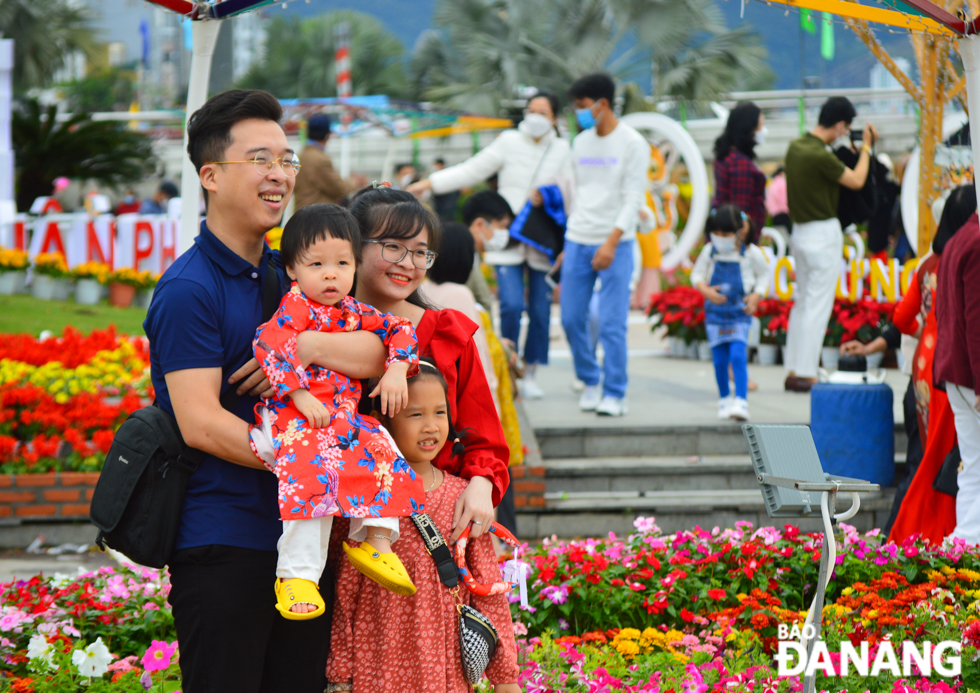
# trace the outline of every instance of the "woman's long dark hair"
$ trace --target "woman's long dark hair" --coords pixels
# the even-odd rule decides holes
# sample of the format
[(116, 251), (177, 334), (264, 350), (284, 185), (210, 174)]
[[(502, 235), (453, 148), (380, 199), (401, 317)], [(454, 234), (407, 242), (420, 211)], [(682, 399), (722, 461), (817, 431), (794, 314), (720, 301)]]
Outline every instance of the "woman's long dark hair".
[[(397, 240), (406, 240), (417, 237), (424, 230), (428, 229), (428, 245), (430, 250), (438, 251), (441, 227), (438, 218), (421, 204), (410, 192), (386, 187), (365, 187), (356, 193), (351, 202), (350, 211), (357, 222), (363, 239), (379, 238)], [(410, 303), (426, 310), (438, 309), (423, 299), (417, 288), (406, 300)]]
[(736, 104), (730, 113), (723, 133), (716, 140), (714, 146), (714, 153), (716, 161), (722, 161), (734, 148), (754, 160), (755, 135), (761, 113), (761, 109), (752, 102), (743, 101)]
[(974, 183), (957, 187), (951, 192), (944, 206), (943, 210), (932, 245), (933, 252), (938, 256), (942, 254), (945, 246), (952, 237), (969, 219), (977, 210), (977, 204), (976, 189)]

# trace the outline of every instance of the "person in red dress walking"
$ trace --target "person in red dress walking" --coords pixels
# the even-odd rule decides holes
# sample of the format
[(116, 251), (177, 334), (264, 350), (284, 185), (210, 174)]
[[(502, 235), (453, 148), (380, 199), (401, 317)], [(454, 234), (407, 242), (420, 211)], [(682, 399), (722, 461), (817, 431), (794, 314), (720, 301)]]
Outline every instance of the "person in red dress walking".
[(379, 395), (383, 414), (394, 414), (407, 404), (407, 377), (418, 370), (417, 340), (409, 320), (381, 313), (349, 296), (362, 243), (355, 219), (344, 208), (330, 204), (316, 204), (300, 209), (285, 226), (281, 247), (282, 260), (293, 285), (270, 320), (258, 328), (253, 344), (257, 361), (274, 389), (275, 397), (255, 407), (259, 429), (252, 439), (257, 454), (268, 463), (272, 456), (279, 485), (279, 505), (284, 530), (279, 542), (276, 589), (277, 607), (284, 617), (298, 621), (320, 616), (326, 608), (316, 583), (324, 569), (334, 515), (358, 519), (349, 529), (360, 544), (343, 547), (354, 567), (374, 581), (399, 594), (413, 594), (416, 588), (389, 544), (398, 538), (398, 518), (423, 510), (423, 489), (417, 477), (377, 419), (357, 413), (361, 385), (344, 374), (312, 364), (305, 366), (296, 355), (296, 336), (303, 331), (332, 332), (371, 331), (380, 336), (388, 350), (385, 373), (371, 395)]
[[(418, 588), (413, 596), (397, 596), (364, 579), (358, 571), (346, 564), (338, 567), (331, 646), (327, 667), (328, 692), (383, 693), (434, 691), (445, 693), (468, 693), (473, 690), (462, 669), (455, 591), (460, 601), (476, 609), (491, 620), (500, 638), (485, 674), (497, 693), (519, 693), (517, 653), (509, 604), (502, 590), (486, 596), (477, 596), (461, 585), (452, 591), (441, 582), (435, 561), (410, 520), (401, 519), (402, 538), (394, 546)], [(467, 486), (467, 481), (437, 468), (433, 463), (443, 446), (460, 451), (450, 419), (447, 382), (431, 360), (422, 359), (418, 374), (409, 379), (408, 406), (382, 420), (424, 486), (426, 510), (445, 539), (451, 533), (456, 503)], [(489, 534), (485, 533), (465, 544), (467, 570), (479, 584), (501, 583), (502, 578)]]

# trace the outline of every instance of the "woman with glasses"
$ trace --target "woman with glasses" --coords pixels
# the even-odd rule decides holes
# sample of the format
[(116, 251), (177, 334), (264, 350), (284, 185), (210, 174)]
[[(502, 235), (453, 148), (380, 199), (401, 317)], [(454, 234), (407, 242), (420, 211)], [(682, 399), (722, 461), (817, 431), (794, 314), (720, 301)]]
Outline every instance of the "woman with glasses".
[[(498, 174), (498, 192), (507, 200), (513, 214), (518, 214), (538, 188), (558, 179), (571, 151), (569, 143), (558, 136), (557, 125), (560, 109), (557, 97), (549, 92), (540, 91), (529, 99), (523, 119), (516, 129), (503, 131), (495, 141), (467, 161), (432, 173), (429, 178), (409, 187), (409, 192), (418, 195), (427, 190), (442, 194), (481, 183), (493, 175)], [(526, 309), (530, 322), (522, 351), (527, 365), (523, 388), (524, 397), (541, 398), (544, 393), (534, 379), (535, 366), (548, 364), (551, 289), (545, 279), (553, 264), (545, 253), (510, 237), (505, 228), (496, 234), (484, 244), (486, 263), (496, 266), (500, 304), (500, 335), (520, 347), (520, 320)], [(540, 207), (541, 199), (537, 194), (535, 204)]]
[[(435, 309), (420, 296), (418, 289), (436, 258), (440, 232), (439, 220), (409, 193), (385, 187), (363, 189), (353, 197), (350, 211), (358, 223), (364, 245), (362, 259), (358, 265), (354, 297), (378, 310), (410, 320), (415, 328), (420, 354), (431, 357), (447, 381), (452, 423), (465, 439), (466, 450), (462, 456), (452, 456), (453, 441), (449, 441), (433, 462), (438, 468), (471, 481), (456, 506), (456, 520), (450, 545), (471, 522), (471, 536), (482, 534), (493, 520), (494, 512), (509, 484), (509, 451), (474, 339), (478, 326), (459, 311)], [(330, 356), (316, 333), (303, 332), (298, 338), (299, 357), (303, 363), (320, 363)], [(383, 361), (379, 359), (377, 374), (383, 373)]]

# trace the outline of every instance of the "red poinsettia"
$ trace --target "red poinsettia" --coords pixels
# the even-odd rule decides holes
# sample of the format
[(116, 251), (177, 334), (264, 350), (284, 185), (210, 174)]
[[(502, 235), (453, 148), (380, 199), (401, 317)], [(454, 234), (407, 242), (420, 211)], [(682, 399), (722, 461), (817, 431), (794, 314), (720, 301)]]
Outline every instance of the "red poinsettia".
[(693, 341), (706, 339), (704, 324), (704, 296), (691, 286), (677, 286), (652, 295), (648, 313), (651, 317), (660, 316), (657, 325), (666, 325), (668, 336), (678, 337), (689, 343)]

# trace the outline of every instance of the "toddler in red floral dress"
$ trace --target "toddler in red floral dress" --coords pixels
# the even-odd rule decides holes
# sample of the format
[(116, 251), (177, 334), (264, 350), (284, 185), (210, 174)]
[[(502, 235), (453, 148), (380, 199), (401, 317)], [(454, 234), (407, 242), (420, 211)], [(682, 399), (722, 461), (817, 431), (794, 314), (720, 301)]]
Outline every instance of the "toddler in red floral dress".
[(303, 366), (296, 353), (297, 334), (308, 329), (324, 332), (372, 331), (383, 340), (389, 351), (385, 373), (371, 395), (379, 395), (383, 413), (393, 415), (408, 403), (407, 377), (418, 369), (417, 342), (412, 324), (403, 318), (381, 313), (349, 296), (362, 243), (355, 219), (342, 206), (319, 203), (299, 210), (286, 224), (281, 241), (281, 258), (293, 285), (270, 320), (258, 328), (253, 344), (256, 358), (276, 394), (256, 407), (257, 421), (250, 436), (254, 453), (277, 474), (283, 532), (278, 545), (276, 608), (289, 620), (303, 620), (320, 616), (326, 608), (317, 586), (325, 565), (334, 516), (351, 517), (350, 537), (360, 543), (353, 548), (343, 545), (351, 563), (367, 577), (397, 594), (413, 594), (416, 588), (390, 544), (398, 539), (398, 518), (423, 509), (424, 492), (418, 477), (402, 456), (391, 437), (376, 419), (356, 412), (361, 392), (360, 381), (314, 364)]

